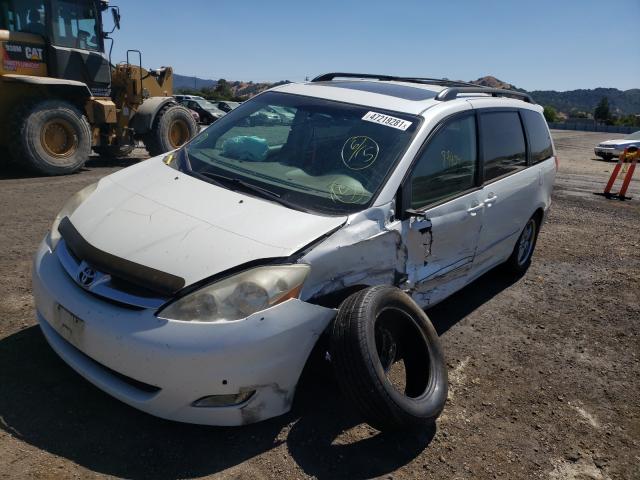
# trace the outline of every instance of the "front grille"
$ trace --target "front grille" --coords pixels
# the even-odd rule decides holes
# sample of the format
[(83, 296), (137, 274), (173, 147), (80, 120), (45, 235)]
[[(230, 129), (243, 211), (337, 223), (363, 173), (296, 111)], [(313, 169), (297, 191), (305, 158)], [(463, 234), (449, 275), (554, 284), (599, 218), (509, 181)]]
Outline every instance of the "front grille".
[[(68, 247), (64, 239), (60, 239), (55, 251), (58, 258), (65, 271), (76, 284), (87, 292), (119, 306), (136, 309), (152, 308), (156, 309), (166, 302), (167, 298), (158, 296), (153, 292), (116, 276), (104, 273), (96, 269), (90, 264), (77, 257)], [(80, 277), (85, 269), (90, 269), (92, 280), (88, 283), (83, 281), (86, 277)]]

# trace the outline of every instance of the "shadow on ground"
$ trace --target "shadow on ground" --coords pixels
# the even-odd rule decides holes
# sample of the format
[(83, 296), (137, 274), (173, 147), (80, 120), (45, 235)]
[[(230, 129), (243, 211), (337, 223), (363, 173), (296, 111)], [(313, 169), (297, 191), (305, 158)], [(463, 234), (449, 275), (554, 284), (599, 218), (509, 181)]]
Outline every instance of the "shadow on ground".
[[(293, 459), (306, 474), (322, 478), (369, 478), (388, 474), (412, 461), (428, 446), (435, 434), (435, 426), (417, 433), (390, 435), (359, 427), (361, 440), (349, 444), (335, 439), (363, 421), (343, 401), (330, 374), (317, 368), (305, 370), (292, 412), (284, 416), (264, 422), (239, 428), (206, 427), (165, 421), (140, 412), (112, 398), (91, 385), (64, 364), (48, 346), (38, 327), (33, 326), (0, 340), (0, 427), (17, 438), (47, 452), (66, 458), (94, 472), (130, 478), (179, 478), (204, 476), (232, 467), (285, 443)], [(474, 309), (514, 282), (493, 271), (428, 312), (441, 334)]]
[[(40, 178), (48, 178), (46, 176), (29, 169), (26, 165), (4, 161), (7, 160), (0, 155), (0, 180)], [(114, 158), (92, 155), (87, 161), (82, 169), (80, 169), (77, 173), (85, 172), (95, 168), (124, 168), (135, 164), (144, 159), (135, 157), (129, 158)]]
[(444, 301), (429, 309), (426, 312), (437, 331), (439, 335), (443, 335), (453, 326), (483, 304), (487, 302), (492, 298), (521, 279), (524, 273), (515, 276), (507, 274), (500, 266), (483, 275), (461, 290), (451, 296)]

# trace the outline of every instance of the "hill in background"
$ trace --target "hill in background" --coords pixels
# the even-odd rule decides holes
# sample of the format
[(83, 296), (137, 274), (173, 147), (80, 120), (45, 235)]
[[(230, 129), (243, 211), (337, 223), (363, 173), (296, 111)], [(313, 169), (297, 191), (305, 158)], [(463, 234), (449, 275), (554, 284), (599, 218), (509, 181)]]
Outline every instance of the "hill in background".
[(206, 79), (202, 79), (197, 77), (191, 76), (185, 76), (174, 73), (173, 78), (173, 84), (174, 90), (185, 89), (191, 89), (200, 90), (206, 88), (216, 88), (217, 80)]
[[(640, 114), (640, 89), (632, 89), (624, 91), (613, 88), (582, 89), (567, 91), (541, 90), (527, 91), (492, 76), (486, 76), (470, 82), (478, 85), (495, 88), (511, 89), (529, 93), (537, 103), (546, 106), (550, 106), (567, 115), (577, 112), (593, 112), (599, 101), (604, 97), (608, 98), (611, 112), (622, 115)], [(207, 96), (214, 96), (213, 91), (218, 83), (218, 80), (204, 79), (174, 74), (174, 90), (179, 91), (187, 91), (200, 90)], [(273, 83), (261, 82), (225, 81), (234, 97), (240, 99), (247, 99), (263, 91), (278, 85), (289, 82), (285, 81)]]
[(511, 89), (529, 93), (537, 103), (546, 106), (551, 106), (560, 112), (568, 114), (572, 112), (592, 112), (603, 97), (608, 98), (610, 108), (612, 112), (623, 115), (640, 114), (640, 89), (632, 89), (624, 91), (613, 88), (580, 89), (568, 91), (541, 90), (525, 91), (491, 76), (486, 76), (470, 82), (487, 87)]

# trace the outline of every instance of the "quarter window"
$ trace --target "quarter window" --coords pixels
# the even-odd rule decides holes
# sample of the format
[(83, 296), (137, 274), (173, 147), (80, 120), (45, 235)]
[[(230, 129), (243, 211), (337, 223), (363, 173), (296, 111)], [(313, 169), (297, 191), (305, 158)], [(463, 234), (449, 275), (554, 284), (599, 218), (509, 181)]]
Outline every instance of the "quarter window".
[(476, 131), (475, 118), (472, 114), (449, 122), (433, 137), (420, 157), (411, 176), (411, 208), (419, 208), (432, 204), (470, 189), (475, 186), (477, 156), (476, 147)]
[(534, 164), (545, 160), (553, 156), (552, 144), (549, 132), (544, 118), (540, 113), (529, 110), (522, 110), (522, 112), (528, 135), (531, 152), (531, 162)]
[(489, 181), (495, 178), (516, 172), (526, 167), (526, 153), (525, 140), (520, 119), (518, 112), (490, 112), (481, 114), (481, 129), (484, 165), (484, 180)]

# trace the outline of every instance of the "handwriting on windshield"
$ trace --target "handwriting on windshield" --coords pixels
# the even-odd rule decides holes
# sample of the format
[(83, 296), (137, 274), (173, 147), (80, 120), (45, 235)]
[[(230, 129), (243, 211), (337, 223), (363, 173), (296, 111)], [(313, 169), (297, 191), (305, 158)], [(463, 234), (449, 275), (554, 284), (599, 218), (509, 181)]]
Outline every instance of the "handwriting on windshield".
[(366, 193), (364, 189), (361, 185), (346, 185), (335, 181), (329, 185), (329, 189), (332, 201), (347, 204), (359, 204), (366, 200)]
[(374, 140), (366, 136), (354, 136), (347, 139), (342, 148), (341, 154), (343, 163), (351, 170), (362, 170), (372, 166), (379, 154), (379, 146)]

